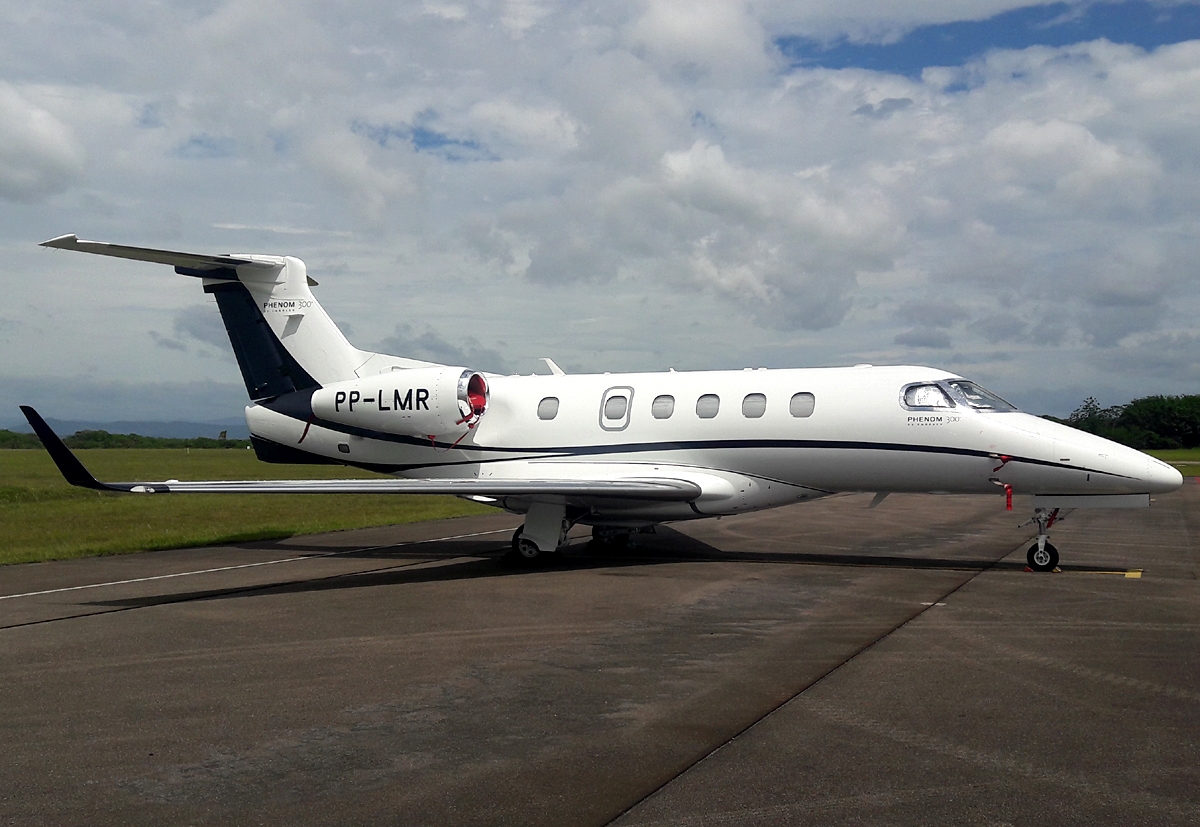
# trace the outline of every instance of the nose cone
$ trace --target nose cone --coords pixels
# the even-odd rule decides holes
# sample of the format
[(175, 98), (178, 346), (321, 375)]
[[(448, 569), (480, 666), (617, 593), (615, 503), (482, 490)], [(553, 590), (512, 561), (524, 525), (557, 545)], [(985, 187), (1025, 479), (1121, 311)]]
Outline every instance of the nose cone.
[(1167, 493), (1179, 489), (1184, 481), (1180, 472), (1170, 465), (1139, 451), (1098, 436), (1061, 425), (1050, 428), (1048, 422), (1043, 436), (1053, 435), (1059, 459), (1069, 457), (1072, 464), (1093, 472), (1088, 478), (1085, 491), (1098, 494), (1117, 494), (1122, 493), (1155, 494)]
[(1180, 471), (1168, 464), (1150, 456), (1146, 456), (1145, 463), (1145, 479), (1148, 485), (1148, 493), (1165, 493), (1176, 490), (1182, 486), (1183, 478)]

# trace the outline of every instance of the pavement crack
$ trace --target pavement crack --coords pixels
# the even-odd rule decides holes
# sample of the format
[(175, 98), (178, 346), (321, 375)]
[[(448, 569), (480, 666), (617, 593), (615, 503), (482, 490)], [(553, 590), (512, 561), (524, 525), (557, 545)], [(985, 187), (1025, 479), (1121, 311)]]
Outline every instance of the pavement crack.
[(769, 709), (749, 724), (676, 772), (653, 789), (630, 804), (615, 816), (605, 823), (605, 827), (610, 827), (643, 803), (655, 796), (676, 780), (715, 756), (722, 750), (753, 730), (773, 715), (799, 699), (807, 692), (865, 653), (869, 651), (896, 632), (949, 598), (983, 573), (995, 569), (1008, 557), (1024, 549), (1024, 541), (1015, 549), (1011, 549), (982, 566), (945, 593), (924, 605), (910, 615), (854, 651), (827, 670)]

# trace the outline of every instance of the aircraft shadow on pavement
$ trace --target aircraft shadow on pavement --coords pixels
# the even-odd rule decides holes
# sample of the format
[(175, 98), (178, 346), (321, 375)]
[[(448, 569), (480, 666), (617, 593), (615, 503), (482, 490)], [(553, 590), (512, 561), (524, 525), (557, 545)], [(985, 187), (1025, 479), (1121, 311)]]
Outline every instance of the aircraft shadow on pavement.
[[(194, 601), (376, 587), (594, 569), (651, 566), (689, 562), (725, 562), (933, 570), (982, 571), (988, 569), (1023, 572), (1026, 563), (995, 558), (961, 558), (870, 554), (745, 551), (725, 551), (674, 530), (661, 527), (656, 535), (639, 536), (637, 548), (615, 548), (590, 542), (573, 543), (566, 552), (545, 562), (531, 565), (511, 562), (504, 557), (508, 543), (458, 540), (399, 546), (394, 549), (375, 548), (337, 553), (341, 559), (415, 560), (413, 563), (370, 570), (277, 581), (277, 582), (92, 602), (88, 605), (118, 608), (138, 608)], [(1072, 571), (1107, 571), (1099, 567), (1071, 566)], [(328, 553), (327, 546), (313, 550)]]

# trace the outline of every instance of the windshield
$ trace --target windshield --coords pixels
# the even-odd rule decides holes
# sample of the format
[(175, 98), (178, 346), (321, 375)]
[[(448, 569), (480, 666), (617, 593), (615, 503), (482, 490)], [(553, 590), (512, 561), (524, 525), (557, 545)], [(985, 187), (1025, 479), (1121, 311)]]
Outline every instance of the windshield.
[(946, 381), (948, 385), (953, 389), (973, 408), (981, 410), (1000, 411), (1014, 411), (1018, 409), (998, 396), (967, 380), (958, 379)]

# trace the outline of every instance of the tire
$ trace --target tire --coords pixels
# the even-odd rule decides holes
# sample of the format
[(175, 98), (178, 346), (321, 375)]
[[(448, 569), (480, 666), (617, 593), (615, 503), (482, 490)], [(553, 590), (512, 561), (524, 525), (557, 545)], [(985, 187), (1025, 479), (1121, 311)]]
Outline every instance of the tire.
[(526, 565), (545, 560), (546, 555), (531, 541), (523, 538), (523, 525), (514, 532), (511, 542), (511, 548), (506, 557), (511, 562)]
[(531, 563), (542, 558), (543, 554), (537, 546), (532, 540), (520, 539), (517, 544), (515, 549), (516, 553), (523, 561)]
[(1059, 566), (1059, 554), (1056, 548), (1047, 541), (1040, 553), (1038, 544), (1034, 543), (1029, 549), (1027, 555), (1027, 561), (1029, 568), (1036, 572), (1052, 572)]
[(627, 530), (602, 529), (599, 527), (593, 527), (592, 536), (592, 542), (602, 547), (609, 549), (620, 549), (627, 548), (630, 543), (631, 533)]

